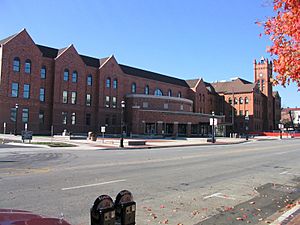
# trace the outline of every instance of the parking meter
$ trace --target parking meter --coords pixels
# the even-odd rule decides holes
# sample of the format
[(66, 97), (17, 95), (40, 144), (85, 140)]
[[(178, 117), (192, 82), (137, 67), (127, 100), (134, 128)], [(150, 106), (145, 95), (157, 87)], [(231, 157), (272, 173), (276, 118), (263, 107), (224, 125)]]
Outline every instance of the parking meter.
[(119, 192), (116, 198), (115, 202), (116, 214), (116, 218), (117, 224), (124, 225), (135, 225), (136, 204), (137, 203), (133, 201), (133, 198), (132, 193), (126, 190), (122, 190), (124, 191)]
[(115, 209), (113, 201), (111, 197), (107, 195), (100, 195), (95, 201), (90, 211), (91, 223), (91, 225), (115, 225)]

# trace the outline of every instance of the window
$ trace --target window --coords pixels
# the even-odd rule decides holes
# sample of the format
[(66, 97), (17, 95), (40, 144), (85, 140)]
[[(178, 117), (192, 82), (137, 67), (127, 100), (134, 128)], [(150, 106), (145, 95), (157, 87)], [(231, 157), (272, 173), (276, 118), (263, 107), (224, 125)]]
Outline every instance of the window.
[(112, 97), (112, 107), (115, 108), (116, 108), (117, 104), (117, 98), (116, 97)]
[(236, 98), (234, 98), (234, 103), (235, 105), (238, 104), (238, 99)]
[(28, 99), (30, 98), (30, 85), (28, 84), (24, 84), (23, 88), (24, 86), (23, 91), (23, 98)]
[(110, 96), (106, 96), (105, 101), (105, 107), (109, 108), (110, 106)]
[(155, 96), (162, 96), (163, 94), (163, 93), (160, 89), (156, 89), (154, 93)]
[(71, 95), (71, 104), (76, 104), (77, 102), (77, 92), (72, 92)]
[(20, 60), (17, 56), (15, 59), (14, 57), (13, 64), (13, 71), (18, 72), (20, 71)]
[(91, 94), (86, 94), (86, 106), (91, 106)]
[(136, 93), (136, 83), (132, 83), (131, 88), (131, 93)]
[(66, 125), (67, 123), (67, 112), (62, 112), (62, 124)]
[(243, 110), (240, 110), (239, 113), (240, 116), (244, 115), (243, 114)]
[(73, 71), (72, 76), (72, 81), (73, 83), (77, 83), (77, 79), (78, 75), (77, 71)]
[(68, 92), (67, 91), (63, 91), (63, 103), (65, 103), (65, 105), (68, 101)]
[(184, 106), (182, 105), (180, 105), (180, 110), (184, 110)]
[(40, 88), (40, 93), (39, 98), (41, 102), (44, 102), (45, 100), (45, 89), (44, 88)]
[(30, 74), (31, 72), (31, 62), (28, 58), (25, 62), (25, 73), (26, 73)]
[(46, 68), (47, 67), (43, 66), (40, 71), (40, 75), (41, 79), (46, 79)]
[[(171, 97), (172, 95), (172, 90), (170, 88), (168, 91), (168, 96)], [(201, 98), (201, 95), (200, 96)], [(201, 99), (200, 100), (201, 102)]]
[(44, 111), (40, 111), (39, 114), (39, 124), (42, 125), (44, 124)]
[(247, 116), (249, 116), (249, 111), (247, 110), (245, 110), (245, 116), (249, 117)]
[(248, 104), (249, 102), (249, 101), (248, 97), (245, 97), (245, 104)]
[(239, 98), (239, 103), (242, 104), (244, 103), (244, 101), (242, 97)]
[(111, 80), (112, 79), (108, 78), (106, 80), (106, 88), (110, 88), (111, 86)]
[(261, 80), (261, 87), (262, 85), (261, 90), (264, 91), (265, 85), (265, 81), (263, 80)]
[(71, 124), (74, 125), (76, 124), (76, 113), (72, 113), (71, 116)]
[(17, 111), (15, 107), (13, 108), (11, 108), (10, 113), (10, 118), (12, 122), (16, 122), (16, 111)]
[(92, 86), (92, 76), (90, 73), (87, 77), (87, 84), (88, 86)]
[(105, 117), (105, 126), (109, 126), (110, 124), (110, 117), (111, 116), (107, 115)]
[(118, 85), (118, 81), (119, 80), (115, 79), (113, 81), (113, 88), (116, 89), (117, 89)]
[(91, 94), (86, 94), (85, 101), (86, 106), (91, 106), (92, 104), (92, 99)]
[(86, 125), (89, 126), (91, 125), (91, 115), (92, 114), (88, 113), (86, 115)]
[(228, 101), (231, 106), (232, 104), (232, 99), (230, 98), (229, 97)]
[(144, 93), (147, 95), (149, 95), (149, 86), (147, 84), (145, 87)]
[(164, 103), (164, 109), (168, 109), (168, 103)]
[(29, 109), (27, 108), (23, 108), (22, 113), (22, 122), (24, 123), (28, 123), (29, 115)]
[(18, 97), (18, 91), (19, 87), (18, 83), (12, 83), (12, 89), (11, 96), (14, 97)]
[(64, 76), (63, 77), (64, 81), (68, 81), (69, 77), (69, 71), (70, 70), (66, 69), (64, 71)]
[(181, 91), (180, 93), (179, 91), (177, 97), (180, 98), (182, 97)]
[(257, 81), (258, 87), (260, 90), (260, 80)]

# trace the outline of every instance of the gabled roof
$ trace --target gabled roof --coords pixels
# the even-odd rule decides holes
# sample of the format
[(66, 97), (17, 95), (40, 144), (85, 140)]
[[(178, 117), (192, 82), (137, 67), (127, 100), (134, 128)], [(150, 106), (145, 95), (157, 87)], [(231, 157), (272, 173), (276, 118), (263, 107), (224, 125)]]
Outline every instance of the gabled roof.
[(190, 88), (194, 88), (198, 82), (200, 80), (198, 79), (188, 79), (190, 80), (186, 80), (186, 82), (189, 86)]
[(168, 76), (153, 72), (140, 69), (124, 65), (120, 64), (119, 65), (124, 73), (130, 75), (154, 80), (172, 84), (190, 88), (186, 81), (181, 79)]
[(53, 48), (49, 47), (36, 44), (36, 45), (40, 50), (42, 53), (43, 57), (53, 58), (57, 58), (56, 57), (58, 54), (58, 49)]
[(211, 83), (205, 82), (204, 83), (206, 87), (206, 88), (210, 93), (214, 94), (218, 93), (215, 91), (215, 89)]
[[(43, 57), (53, 58), (53, 59), (55, 58), (68, 47), (59, 49), (57, 49), (45, 46), (36, 44), (37, 47), (39, 48), (43, 55)], [(80, 55), (80, 56), (86, 65), (93, 67), (99, 68), (100, 64), (99, 59), (83, 55)]]
[(14, 34), (8, 37), (1, 40), (0, 41), (0, 45), (4, 44), (9, 40), (16, 36), (18, 33)]
[(100, 66), (101, 66), (111, 57), (104, 57), (106, 58), (101, 58), (100, 61)]
[(246, 93), (253, 92), (254, 87), (255, 89), (256, 84), (250, 82), (246, 80), (239, 78), (236, 79), (232, 81), (222, 82), (216, 82), (211, 84), (217, 93)]

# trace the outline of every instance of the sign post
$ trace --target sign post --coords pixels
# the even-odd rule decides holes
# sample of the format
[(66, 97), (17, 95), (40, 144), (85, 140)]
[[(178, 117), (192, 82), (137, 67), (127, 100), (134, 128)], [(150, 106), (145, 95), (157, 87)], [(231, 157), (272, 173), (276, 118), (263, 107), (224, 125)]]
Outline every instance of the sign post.
[(101, 126), (102, 140), (103, 144), (104, 143), (104, 139), (105, 131), (106, 127), (105, 126)]
[(6, 123), (4, 121), (3, 125), (3, 129), (4, 127), (3, 132), (5, 135), (6, 133)]
[(280, 139), (282, 139), (282, 130), (284, 127), (284, 125), (280, 123), (278, 125), (280, 132), (279, 130), (280, 134)]

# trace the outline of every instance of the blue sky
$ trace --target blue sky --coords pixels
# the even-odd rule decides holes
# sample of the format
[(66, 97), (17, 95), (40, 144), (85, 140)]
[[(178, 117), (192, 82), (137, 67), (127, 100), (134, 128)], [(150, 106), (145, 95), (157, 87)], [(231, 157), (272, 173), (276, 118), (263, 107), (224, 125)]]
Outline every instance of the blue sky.
[[(271, 0), (218, 0), (214, 1), (200, 0), (105, 0), (53, 0), (49, 1), (33, 0), (21, 0), (17, 1), (5, 0), (0, 0), (1, 13), (0, 18), (0, 40), (19, 31), (25, 27), (36, 43), (58, 48), (74, 44), (79, 53), (99, 58), (114, 54), (119, 63), (141, 68), (184, 79), (203, 77), (205, 81), (227, 80), (238, 76), (253, 82), (253, 59), (258, 59), (262, 56), (269, 57), (265, 50), (270, 43), (267, 37), (258, 37), (263, 30), (254, 23), (258, 20), (264, 20), (267, 16), (272, 15)], [(300, 106), (299, 98), (300, 94), (297, 90), (296, 85), (291, 85), (286, 88), (275, 87), (280, 93), (284, 107), (291, 107)]]

